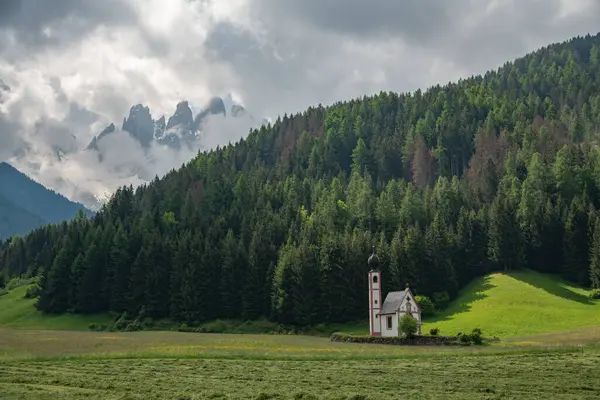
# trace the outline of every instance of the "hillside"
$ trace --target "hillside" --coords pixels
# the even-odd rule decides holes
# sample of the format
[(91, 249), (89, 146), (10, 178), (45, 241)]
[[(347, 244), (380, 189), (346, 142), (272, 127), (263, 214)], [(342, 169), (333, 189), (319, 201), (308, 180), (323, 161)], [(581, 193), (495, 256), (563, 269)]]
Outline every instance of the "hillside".
[(11, 328), (73, 330), (89, 330), (90, 323), (102, 324), (110, 322), (110, 316), (106, 315), (81, 316), (69, 314), (51, 316), (45, 315), (38, 311), (34, 305), (36, 299), (28, 299), (24, 298), (26, 292), (29, 285), (24, 285), (8, 292), (8, 294), (0, 295), (0, 327), (5, 328)]
[(80, 204), (72, 202), (61, 195), (44, 187), (6, 163), (0, 163), (0, 239), (11, 237), (16, 234), (23, 235), (34, 229), (48, 224), (71, 220), (81, 211), (91, 216), (91, 213)]
[(16, 234), (19, 235), (23, 235), (36, 228), (48, 223), (38, 216), (29, 212), (14, 204), (4, 197), (5, 196), (0, 195), (0, 239), (4, 239)]
[(586, 291), (554, 277), (532, 271), (520, 271), (507, 274), (497, 273), (474, 280), (462, 290), (457, 299), (441, 314), (426, 321), (423, 327), (425, 333), (437, 326), (440, 330), (440, 334), (453, 334), (470, 331), (474, 327), (480, 327), (486, 335), (504, 338), (524, 336), (550, 332), (566, 331), (600, 325), (600, 300), (590, 300)]
[(202, 153), (178, 170), (137, 189), (121, 188), (99, 214), (61, 226), (45, 227), (0, 249), (0, 266), (8, 276), (44, 269), (39, 309), (47, 313), (112, 311), (140, 317), (167, 318), (191, 325), (218, 318), (249, 320), (264, 317), (285, 324), (343, 323), (367, 316), (367, 258), (374, 243), (380, 256), (384, 292), (409, 284), (417, 294), (430, 297), (439, 307), (445, 307), (473, 279), (497, 271), (511, 272), (520, 268), (556, 274), (585, 287), (600, 287), (600, 150), (597, 146), (600, 120), (600, 34), (548, 46), (486, 74), (408, 94), (384, 93), (323, 107), (310, 107), (304, 113), (280, 117), (274, 124), (261, 127), (236, 144)]

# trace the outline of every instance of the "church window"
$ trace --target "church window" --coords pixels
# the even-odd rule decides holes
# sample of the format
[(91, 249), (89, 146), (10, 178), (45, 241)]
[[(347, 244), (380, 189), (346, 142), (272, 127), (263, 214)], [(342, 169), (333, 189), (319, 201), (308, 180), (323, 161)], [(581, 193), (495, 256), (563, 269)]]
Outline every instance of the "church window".
[(374, 304), (378, 304), (378, 300), (374, 300)]
[(407, 311), (410, 312), (411, 312), (411, 304), (409, 300), (406, 305)]
[(389, 316), (387, 318), (387, 329), (390, 330), (392, 329), (392, 318), (393, 317)]
[(378, 279), (377, 275), (374, 275), (373, 278), (373, 283), (378, 283)]

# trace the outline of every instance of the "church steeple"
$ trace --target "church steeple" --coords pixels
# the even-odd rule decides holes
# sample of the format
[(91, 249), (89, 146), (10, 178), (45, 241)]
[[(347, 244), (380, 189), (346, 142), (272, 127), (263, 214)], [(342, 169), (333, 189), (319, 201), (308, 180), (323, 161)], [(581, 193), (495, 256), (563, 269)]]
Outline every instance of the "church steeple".
[(381, 336), (381, 327), (379, 315), (382, 306), (381, 299), (381, 274), (379, 270), (379, 259), (375, 252), (375, 246), (373, 246), (373, 250), (368, 259), (368, 265), (370, 270), (368, 274), (369, 284), (369, 308), (370, 334), (373, 336)]
[(379, 268), (379, 257), (376, 255), (375, 250), (375, 246), (373, 246), (372, 254), (369, 256), (368, 261), (368, 265), (371, 271), (380, 269)]

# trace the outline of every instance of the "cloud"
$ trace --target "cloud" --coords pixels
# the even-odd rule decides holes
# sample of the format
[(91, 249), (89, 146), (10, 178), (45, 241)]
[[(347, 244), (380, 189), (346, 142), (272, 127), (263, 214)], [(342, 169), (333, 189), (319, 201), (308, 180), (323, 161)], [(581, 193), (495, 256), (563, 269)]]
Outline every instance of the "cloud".
[[(196, 114), (214, 95), (234, 94), (254, 116), (275, 118), (283, 113), (298, 112), (311, 105), (326, 104), (383, 90), (409, 91), (485, 71), (549, 43), (596, 31), (600, 13), (600, 2), (593, 0), (320, 0), (162, 0), (7, 0), (0, 2), (0, 77), (13, 90), (0, 101), (0, 160), (9, 160), (44, 184), (71, 196), (82, 196), (89, 191), (99, 196), (125, 183), (135, 183), (177, 167), (195, 154), (198, 149), (176, 151), (154, 146), (145, 152), (122, 131), (104, 143), (104, 162), (80, 150), (112, 121), (118, 128), (133, 104), (148, 105), (154, 118), (172, 115), (178, 102), (187, 99)], [(256, 121), (243, 119), (233, 120), (211, 117), (197, 148), (209, 148), (240, 139)]]

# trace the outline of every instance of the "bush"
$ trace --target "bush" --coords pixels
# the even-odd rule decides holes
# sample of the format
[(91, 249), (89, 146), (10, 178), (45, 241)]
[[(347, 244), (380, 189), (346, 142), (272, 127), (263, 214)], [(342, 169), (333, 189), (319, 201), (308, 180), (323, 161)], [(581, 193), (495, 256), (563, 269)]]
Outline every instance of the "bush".
[(590, 299), (600, 299), (600, 289), (593, 289), (590, 293), (589, 295)]
[(91, 323), (90, 325), (89, 323), (89, 329), (92, 331), (98, 331), (96, 332), (104, 331), (108, 328), (107, 327), (106, 325), (99, 325), (95, 323)]
[(26, 299), (38, 298), (39, 297), (41, 293), (41, 289), (39, 285), (35, 284), (35, 285), (30, 286), (27, 290), (24, 297)]
[(422, 317), (432, 316), (435, 314), (436, 308), (435, 304), (433, 302), (429, 297), (425, 296), (415, 296), (415, 299), (419, 306), (421, 310), (421, 313)]
[(417, 322), (415, 318), (408, 314), (406, 314), (400, 319), (399, 326), (399, 330), (403, 333), (406, 338), (410, 338), (416, 335), (417, 329)]
[(477, 345), (481, 345), (483, 342), (482, 333), (481, 329), (477, 328), (474, 328), (472, 332), (470, 336), (471, 336), (471, 340), (473, 344)]
[(458, 341), (463, 345), (470, 345), (472, 344), (479, 345), (483, 344), (483, 340), (482, 333), (481, 329), (477, 328), (474, 328), (471, 334), (464, 334), (460, 332), (457, 335)]
[(432, 295), (432, 299), (438, 309), (443, 309), (447, 307), (450, 301), (450, 298), (448, 293), (444, 291), (445, 292), (439, 292), (435, 293)]
[(433, 336), (438, 336), (439, 332), (439, 328), (435, 327), (437, 328), (432, 328), (430, 331), (430, 335)]
[(129, 325), (127, 312), (123, 312), (117, 320), (110, 326), (110, 330), (113, 331), (120, 331), (125, 330), (128, 325)]
[(136, 331), (140, 331), (142, 330), (142, 326), (137, 318), (134, 320), (125, 327), (125, 331), (130, 332)]
[(5, 278), (3, 274), (0, 274), (0, 289), (3, 289), (5, 287), (6, 283)]

